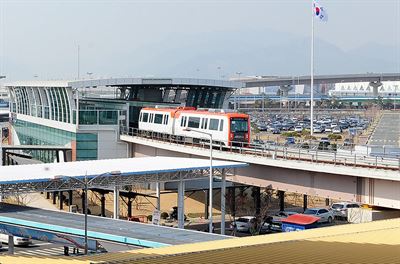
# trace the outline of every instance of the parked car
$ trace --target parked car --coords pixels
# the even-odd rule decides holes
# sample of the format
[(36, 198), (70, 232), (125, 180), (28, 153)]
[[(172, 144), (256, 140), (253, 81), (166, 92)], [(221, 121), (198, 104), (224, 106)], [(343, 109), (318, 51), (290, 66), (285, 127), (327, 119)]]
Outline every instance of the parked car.
[(281, 133), (279, 129), (278, 128), (274, 128), (272, 131), (273, 134), (280, 134)]
[(332, 133), (335, 134), (341, 134), (342, 133), (342, 129), (338, 126), (334, 128), (333, 127)]
[[(249, 232), (250, 228), (251, 222), (255, 220), (255, 217), (253, 216), (242, 216), (235, 220), (236, 226), (236, 230), (239, 232)], [(234, 228), (233, 224), (231, 224), (231, 227)]]
[(333, 212), (327, 209), (323, 208), (308, 208), (304, 213), (304, 214), (311, 215), (317, 217), (318, 217), (321, 219), (317, 222), (320, 223), (326, 222), (331, 223), (334, 221), (334, 217)]
[(297, 212), (287, 211), (280, 211), (276, 213), (270, 218), (269, 229), (273, 231), (282, 231), (282, 220), (287, 218), (287, 217), (291, 215), (298, 214)]
[(349, 138), (345, 138), (347, 139), (344, 139), (343, 144), (345, 146), (349, 146), (353, 145), (353, 140)]
[(302, 132), (303, 131), (303, 127), (301, 126), (295, 126), (294, 131), (297, 132)]
[(323, 133), (324, 131), (323, 127), (321, 126), (316, 126), (315, 128), (314, 126), (313, 132), (316, 133)]
[[(29, 238), (21, 237), (17, 236), (13, 236), (13, 239), (14, 245), (19, 246), (27, 246), (32, 243), (31, 239)], [(0, 244), (3, 243), (8, 244), (8, 234), (0, 233)]]
[[(236, 224), (236, 230), (239, 232), (250, 232), (250, 229), (256, 220), (256, 217), (252, 216), (243, 216), (238, 218), (237, 218), (235, 222)], [(261, 231), (267, 231), (269, 228), (269, 223), (264, 223), (263, 228), (262, 226)], [(231, 228), (235, 228), (233, 223), (231, 223)]]
[(263, 141), (258, 139), (255, 139), (251, 142), (250, 147), (260, 149), (264, 148), (263, 147), (264, 143)]
[(360, 206), (360, 205), (356, 203), (346, 202), (341, 202), (337, 203), (333, 203), (331, 206), (331, 209), (335, 218), (342, 219), (347, 219), (348, 215), (348, 208), (359, 208)]
[(296, 142), (295, 138), (293, 137), (287, 137), (286, 140), (286, 145), (293, 144), (297, 143)]
[(268, 140), (265, 142), (266, 145), (273, 146), (277, 145), (276, 141)]
[(333, 129), (330, 127), (326, 127), (325, 130), (325, 132), (332, 132)]

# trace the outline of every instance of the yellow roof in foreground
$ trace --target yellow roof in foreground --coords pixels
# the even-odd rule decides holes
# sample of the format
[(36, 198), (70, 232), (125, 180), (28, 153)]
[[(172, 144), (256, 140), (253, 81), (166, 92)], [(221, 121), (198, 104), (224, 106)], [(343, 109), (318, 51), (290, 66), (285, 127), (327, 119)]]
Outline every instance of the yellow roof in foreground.
[(118, 260), (118, 264), (125, 263), (129, 264), (160, 263), (171, 263), (175, 264), (184, 263), (268, 263), (336, 263), (377, 263), (381, 264), (388, 263), (400, 263), (400, 219), (393, 219), (373, 222), (364, 224), (353, 224), (307, 230), (299, 232), (283, 233), (199, 243), (165, 247), (156, 249), (143, 249), (85, 257), (50, 257), (16, 256), (0, 256), (0, 264), (38, 263), (43, 264), (51, 263), (64, 264), (105, 263)]

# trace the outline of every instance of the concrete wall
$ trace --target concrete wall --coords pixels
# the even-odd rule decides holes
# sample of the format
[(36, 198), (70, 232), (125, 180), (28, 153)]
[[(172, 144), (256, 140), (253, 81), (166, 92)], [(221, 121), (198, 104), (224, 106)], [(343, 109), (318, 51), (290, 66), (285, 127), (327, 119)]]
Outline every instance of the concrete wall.
[(78, 133), (93, 133), (98, 135), (98, 159), (106, 159), (125, 158), (129, 157), (128, 147), (128, 143), (119, 141), (119, 132), (117, 126), (103, 126), (99, 127), (90, 125), (91, 126), (80, 125)]
[[(383, 207), (400, 209), (400, 181), (378, 179), (374, 179), (363, 176), (349, 176), (342, 172), (348, 170), (354, 173), (364, 169), (332, 167), (337, 169), (337, 173), (328, 172), (328, 166), (322, 165), (319, 172), (306, 169), (288, 168), (290, 164), (302, 164), (295, 161), (276, 161), (279, 162), (288, 162), (288, 167), (276, 166), (269, 164), (257, 164), (258, 160), (248, 155), (244, 162), (248, 162), (250, 166), (235, 171), (235, 175), (231, 177), (227, 177), (228, 180), (244, 184), (265, 187), (269, 186), (274, 189), (296, 193), (329, 198), (345, 201), (350, 201)], [(131, 157), (152, 156), (163, 156), (186, 157), (207, 158), (199, 151), (194, 151), (190, 148), (191, 153), (182, 153), (181, 147), (177, 148), (172, 145), (168, 148), (160, 148), (137, 143), (130, 143)], [(380, 171), (372, 170), (367, 172), (373, 177), (377, 175)], [(229, 157), (233, 155), (225, 154), (225, 159), (232, 160), (236, 160)], [(314, 168), (318, 165), (311, 164)], [(199, 156), (193, 154), (198, 152)]]
[[(236, 170), (235, 176), (226, 178), (229, 180), (240, 183), (245, 184), (263, 187), (271, 186), (274, 189), (282, 190), (291, 192), (331, 198), (349, 201), (356, 201), (356, 177), (346, 176), (338, 176), (330, 174), (312, 172), (295, 170), (253, 164), (245, 168)], [(200, 158), (204, 158), (198, 156), (167, 150), (161, 149), (139, 144), (131, 144), (131, 149), (132, 157), (155, 156), (193, 157)]]

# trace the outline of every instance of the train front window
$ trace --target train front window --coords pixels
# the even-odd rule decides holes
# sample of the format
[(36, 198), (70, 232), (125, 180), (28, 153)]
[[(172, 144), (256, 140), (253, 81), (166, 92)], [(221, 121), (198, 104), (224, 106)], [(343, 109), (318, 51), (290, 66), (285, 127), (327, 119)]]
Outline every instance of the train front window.
[(248, 120), (243, 118), (232, 118), (231, 121), (231, 132), (235, 133), (236, 132), (248, 132)]

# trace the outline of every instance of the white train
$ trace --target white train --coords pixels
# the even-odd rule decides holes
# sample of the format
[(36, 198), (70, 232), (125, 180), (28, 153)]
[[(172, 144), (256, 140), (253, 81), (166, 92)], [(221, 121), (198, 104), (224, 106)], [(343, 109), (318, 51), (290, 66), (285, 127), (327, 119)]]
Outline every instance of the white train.
[(196, 130), (204, 132), (211, 133), (213, 138), (213, 142), (227, 146), (246, 144), (250, 143), (250, 125), (249, 116), (245, 114), (226, 112), (222, 110), (197, 110), (192, 107), (180, 107), (176, 108), (145, 108), (141, 109), (139, 117), (139, 131), (143, 131), (159, 133), (174, 136), (175, 138), (184, 137), (187, 139), (193, 139), (195, 142), (201, 139), (208, 139), (206, 135), (196, 132)]

